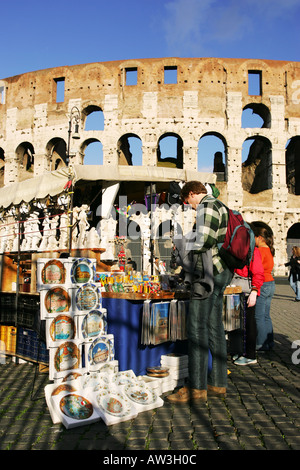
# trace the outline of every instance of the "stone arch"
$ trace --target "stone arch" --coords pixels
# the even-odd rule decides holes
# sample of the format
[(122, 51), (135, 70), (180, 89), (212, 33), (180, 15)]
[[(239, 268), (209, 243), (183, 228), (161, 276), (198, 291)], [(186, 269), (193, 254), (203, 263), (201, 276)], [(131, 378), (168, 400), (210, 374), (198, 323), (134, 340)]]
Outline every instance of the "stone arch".
[(183, 141), (181, 137), (177, 134), (172, 132), (166, 132), (165, 134), (161, 135), (158, 141), (157, 150), (157, 166), (164, 167), (174, 167), (179, 169), (183, 169)]
[(34, 148), (32, 144), (28, 142), (22, 142), (17, 146), (16, 151), (16, 158), (18, 166), (19, 180), (21, 181), (30, 178), (34, 176)]
[(226, 140), (223, 135), (217, 132), (211, 131), (206, 133), (201, 136), (198, 142), (198, 171), (212, 172), (216, 174), (219, 181), (227, 181), (227, 144)]
[[(256, 127), (265, 128), (271, 128), (271, 114), (269, 108), (265, 105), (261, 103), (250, 103), (243, 107), (241, 120), (241, 124), (242, 128), (252, 128)], [(250, 114), (252, 110), (252, 115)]]
[(101, 141), (95, 138), (89, 138), (84, 141), (81, 147), (81, 150), (82, 164), (87, 165), (103, 165), (103, 147)]
[(118, 163), (120, 165), (133, 165), (142, 164), (142, 142), (139, 136), (132, 133), (128, 133), (121, 136), (117, 143)]
[(285, 158), (286, 168), (286, 182), (288, 189), (288, 193), (296, 195), (300, 195), (300, 135), (291, 138), (288, 142), (286, 146)]
[(145, 73), (145, 64), (138, 60), (134, 59), (126, 61), (122, 61), (119, 65), (119, 82), (120, 86), (126, 86), (126, 72), (128, 71), (132, 71), (136, 70), (136, 78), (137, 80), (136, 85), (141, 84), (143, 84), (144, 80), (144, 76), (146, 76), (149, 74)]
[(103, 111), (101, 107), (96, 105), (90, 105), (83, 109), (82, 113), (84, 121), (84, 130), (95, 130), (100, 131), (104, 130), (104, 123), (105, 125), (104, 115)]
[(254, 136), (248, 138), (244, 141), (242, 153), (243, 160), (242, 165), (242, 184), (243, 190), (247, 191), (253, 194), (256, 194), (262, 191), (267, 190), (272, 188), (272, 146), (270, 141), (266, 137), (260, 136)]
[[(200, 63), (193, 67), (192, 74), (194, 78), (194, 82), (200, 84), (208, 83), (211, 84), (213, 83), (219, 86), (220, 90), (224, 91), (226, 83), (227, 75), (226, 65), (221, 59), (215, 58), (212, 59), (208, 58), (203, 58)], [(200, 92), (202, 91), (200, 87)]]
[(292, 246), (296, 246), (300, 247), (300, 222), (296, 222), (288, 229), (287, 234), (286, 240), (287, 246), (287, 254), (289, 258), (291, 256)]
[(50, 171), (56, 170), (62, 167), (67, 166), (67, 146), (65, 141), (61, 138), (55, 137), (49, 141), (46, 147), (46, 153), (49, 163)]

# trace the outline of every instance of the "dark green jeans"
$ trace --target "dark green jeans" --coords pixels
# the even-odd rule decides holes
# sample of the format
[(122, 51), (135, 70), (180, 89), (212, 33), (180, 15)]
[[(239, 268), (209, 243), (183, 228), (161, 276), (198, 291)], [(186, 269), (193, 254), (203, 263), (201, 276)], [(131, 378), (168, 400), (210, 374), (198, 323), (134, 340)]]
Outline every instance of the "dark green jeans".
[[(189, 387), (202, 390), (207, 389), (207, 384), (219, 387), (227, 387), (227, 349), (224, 328), (222, 319), (223, 299), (223, 293), (227, 285), (231, 284), (232, 272), (227, 269), (214, 277), (214, 290), (210, 297), (202, 300), (194, 299), (190, 300), (187, 322), (188, 350), (189, 362)], [(208, 375), (208, 359), (209, 349), (212, 356), (212, 370)]]

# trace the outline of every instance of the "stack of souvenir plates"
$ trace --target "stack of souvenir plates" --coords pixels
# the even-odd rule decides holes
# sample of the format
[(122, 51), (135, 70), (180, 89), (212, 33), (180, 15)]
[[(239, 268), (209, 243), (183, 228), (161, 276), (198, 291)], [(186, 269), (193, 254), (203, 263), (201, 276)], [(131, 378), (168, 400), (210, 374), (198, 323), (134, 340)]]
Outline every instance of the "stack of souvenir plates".
[(158, 392), (150, 387), (142, 380), (137, 378), (132, 370), (128, 370), (109, 374), (103, 371), (91, 372), (77, 378), (75, 373), (70, 381), (65, 379), (58, 384), (50, 384), (45, 387), (45, 395), (47, 404), (49, 408), (53, 423), (61, 423), (67, 428), (89, 424), (101, 418), (108, 425), (109, 425), (135, 418), (141, 412), (148, 410), (157, 408), (163, 406), (163, 400), (159, 397)]
[[(84, 366), (85, 362), (89, 366), (88, 371), (99, 370), (102, 364), (114, 360), (114, 339), (112, 335), (107, 335), (107, 310), (102, 308), (102, 300), (100, 288), (95, 282), (96, 266), (96, 259), (76, 258), (58, 259), (40, 258), (37, 262), (37, 285), (40, 292), (40, 318), (46, 321), (46, 344), (49, 351), (49, 377), (53, 380), (61, 380), (65, 375), (75, 371), (85, 372)], [(84, 343), (90, 343), (90, 347), (84, 347)], [(114, 371), (117, 365), (113, 364)]]

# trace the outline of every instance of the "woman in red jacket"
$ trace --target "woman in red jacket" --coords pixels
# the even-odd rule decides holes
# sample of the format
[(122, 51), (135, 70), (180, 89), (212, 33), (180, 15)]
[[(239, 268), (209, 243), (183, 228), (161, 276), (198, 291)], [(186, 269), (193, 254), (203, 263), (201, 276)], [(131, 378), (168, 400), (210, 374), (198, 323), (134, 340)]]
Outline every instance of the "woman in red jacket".
[(240, 285), (237, 276), (242, 278), (244, 282), (240, 284), (249, 285), (249, 289), (242, 289), (246, 297), (246, 317), (245, 328), (246, 340), (245, 355), (234, 359), (234, 364), (239, 365), (248, 365), (257, 363), (256, 356), (256, 340), (257, 334), (255, 314), (255, 309), (257, 297), (260, 295), (260, 289), (264, 282), (264, 270), (261, 255), (259, 249), (255, 247), (253, 256), (249, 266), (246, 266), (242, 269), (236, 269), (232, 284)]

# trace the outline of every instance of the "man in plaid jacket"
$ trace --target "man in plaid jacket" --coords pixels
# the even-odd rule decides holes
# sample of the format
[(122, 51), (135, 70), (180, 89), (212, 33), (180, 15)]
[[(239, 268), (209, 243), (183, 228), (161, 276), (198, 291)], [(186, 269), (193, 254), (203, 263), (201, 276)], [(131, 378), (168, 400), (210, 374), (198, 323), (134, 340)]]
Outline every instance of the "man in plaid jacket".
[[(203, 299), (192, 296), (190, 300), (187, 325), (189, 368), (189, 384), (168, 397), (168, 401), (175, 403), (182, 403), (192, 401), (207, 400), (207, 394), (222, 397), (226, 396), (227, 378), (227, 352), (226, 341), (222, 318), (223, 300), (223, 294), (226, 286), (230, 284), (233, 274), (219, 255), (217, 244), (224, 242), (228, 221), (228, 211), (225, 205), (211, 194), (207, 194), (207, 188), (199, 181), (192, 181), (185, 184), (181, 191), (181, 198), (184, 203), (191, 205), (193, 209), (197, 211), (195, 241), (192, 249), (200, 254), (211, 249), (213, 266), (214, 286), (212, 294), (208, 297)], [(212, 369), (208, 375), (208, 364), (209, 350), (212, 356)], [(197, 272), (204, 268), (201, 263), (202, 257), (198, 256)]]

